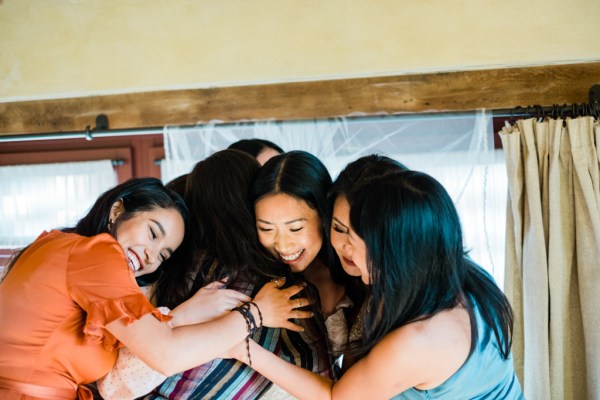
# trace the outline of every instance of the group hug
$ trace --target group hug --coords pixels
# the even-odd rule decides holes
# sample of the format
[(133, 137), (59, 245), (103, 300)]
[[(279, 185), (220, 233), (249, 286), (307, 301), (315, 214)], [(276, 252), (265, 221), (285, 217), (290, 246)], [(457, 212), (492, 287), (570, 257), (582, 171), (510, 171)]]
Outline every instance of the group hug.
[(510, 303), (487, 271), (471, 260), (465, 250), (459, 217), (447, 191), (436, 179), (385, 156), (372, 154), (350, 162), (333, 181), (325, 165), (311, 153), (297, 150), (285, 152), (268, 141), (250, 140), (217, 152), (198, 162), (190, 172), (165, 184), (157, 178), (133, 178), (103, 193), (75, 225), (46, 231), (11, 259), (0, 285), (0, 398), (4, 400), (130, 399), (523, 399), (522, 389), (514, 371), (511, 353), (513, 318)]

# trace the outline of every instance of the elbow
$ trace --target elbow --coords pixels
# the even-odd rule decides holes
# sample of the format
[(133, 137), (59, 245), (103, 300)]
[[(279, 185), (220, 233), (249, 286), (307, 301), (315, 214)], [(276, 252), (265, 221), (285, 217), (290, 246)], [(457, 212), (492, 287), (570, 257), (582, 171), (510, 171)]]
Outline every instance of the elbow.
[(173, 357), (173, 353), (169, 353), (168, 351), (164, 351), (167, 346), (163, 346), (159, 351), (152, 352), (151, 354), (146, 354), (143, 361), (152, 369), (157, 372), (167, 377), (175, 374), (181, 372), (181, 368), (177, 366), (177, 357)]
[(177, 368), (175, 365), (171, 365), (167, 358), (157, 362), (158, 361), (150, 362), (146, 362), (147, 365), (155, 371), (166, 377), (174, 375), (181, 372), (181, 368)]
[(152, 368), (159, 373), (166, 377), (177, 374), (178, 372), (182, 372), (175, 368), (163, 365), (158, 365), (160, 366), (152, 367)]

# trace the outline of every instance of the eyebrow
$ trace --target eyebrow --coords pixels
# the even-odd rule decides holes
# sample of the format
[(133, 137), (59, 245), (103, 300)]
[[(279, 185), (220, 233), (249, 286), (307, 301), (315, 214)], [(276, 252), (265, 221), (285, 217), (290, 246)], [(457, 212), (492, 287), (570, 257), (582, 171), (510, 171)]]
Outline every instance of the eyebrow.
[(163, 235), (166, 235), (166, 233), (163, 226), (162, 225), (159, 221), (153, 219), (149, 219), (156, 224)]
[[(156, 224), (158, 228), (161, 232), (163, 236), (166, 236), (166, 234), (165, 230), (163, 226), (159, 221), (153, 219), (149, 219)], [(169, 248), (164, 249), (168, 251), (170, 256), (174, 253), (173, 249)]]
[[(291, 224), (297, 222), (304, 221), (308, 221), (308, 219), (306, 218), (298, 218), (296, 219), (284, 222), (285, 225)], [(274, 223), (261, 219), (257, 219), (257, 222), (266, 223), (264, 224), (274, 225)]]
[(337, 218), (334, 216), (331, 218), (337, 223), (341, 225), (346, 228), (349, 228)]

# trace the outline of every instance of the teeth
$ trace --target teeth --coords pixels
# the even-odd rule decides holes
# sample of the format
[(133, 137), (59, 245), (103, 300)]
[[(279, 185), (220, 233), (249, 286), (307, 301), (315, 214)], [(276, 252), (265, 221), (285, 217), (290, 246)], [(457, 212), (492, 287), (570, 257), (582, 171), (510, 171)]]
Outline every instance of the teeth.
[(127, 254), (128, 254), (128, 260), (130, 267), (134, 272), (139, 270), (141, 266), (139, 260), (135, 254), (130, 250), (129, 250)]
[(280, 254), (280, 256), (283, 260), (288, 261), (293, 261), (299, 258), (302, 253), (303, 253), (304, 249), (301, 250), (295, 253), (288, 255), (286, 255)]

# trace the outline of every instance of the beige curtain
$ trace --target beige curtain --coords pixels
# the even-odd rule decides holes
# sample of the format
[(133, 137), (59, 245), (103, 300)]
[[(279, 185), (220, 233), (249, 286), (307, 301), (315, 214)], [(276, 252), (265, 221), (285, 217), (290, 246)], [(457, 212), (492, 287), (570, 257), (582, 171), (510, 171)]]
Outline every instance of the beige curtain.
[(527, 399), (600, 399), (600, 159), (597, 145), (600, 141), (600, 126), (591, 116), (572, 119), (520, 120), (513, 126), (507, 126), (500, 132), (506, 159), (509, 190), (507, 221), (505, 291), (515, 311), (515, 326), (513, 352), (515, 367)]

